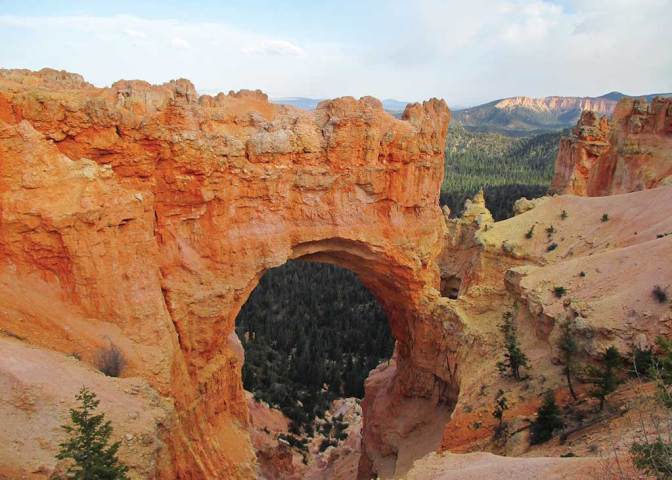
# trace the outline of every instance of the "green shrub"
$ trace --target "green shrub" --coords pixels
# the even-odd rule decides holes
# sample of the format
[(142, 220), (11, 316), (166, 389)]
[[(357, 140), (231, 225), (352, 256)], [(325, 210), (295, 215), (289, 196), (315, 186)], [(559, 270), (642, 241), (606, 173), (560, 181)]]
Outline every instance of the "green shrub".
[(303, 439), (303, 440), (291, 434), (282, 434), (282, 433), (278, 435), (278, 439), (283, 440), (291, 446), (300, 450), (306, 452), (308, 451), (307, 440)]
[(665, 289), (659, 285), (656, 285), (653, 290), (652, 294), (657, 301), (662, 304), (667, 303), (668, 299), (668, 297), (667, 293)]
[(632, 356), (633, 364), (630, 373), (633, 377), (642, 378), (649, 378), (653, 373), (656, 361), (654, 357), (653, 350), (650, 348), (642, 349), (638, 347), (633, 348)]
[(554, 242), (547, 246), (547, 252), (550, 252), (554, 250), (558, 247), (558, 244)]
[(650, 373), (656, 379), (659, 399), (667, 408), (672, 409), (672, 397), (669, 388), (672, 383), (672, 340), (660, 336), (656, 338), (657, 351), (654, 361), (654, 367)]
[(107, 376), (114, 377), (119, 377), (126, 363), (123, 353), (115, 345), (111, 343), (108, 347), (99, 349), (96, 356), (96, 365), (99, 370)]
[[(669, 417), (665, 422), (655, 417), (653, 419), (654, 429), (648, 432), (644, 430), (640, 432), (637, 438), (630, 446), (630, 451), (635, 467), (648, 475), (660, 480), (672, 478), (672, 428), (669, 424)], [(648, 371), (656, 380), (659, 395), (659, 399), (668, 410), (672, 408), (672, 398), (668, 387), (672, 384), (672, 341), (663, 337), (658, 337), (656, 342), (658, 349), (657, 355), (651, 360), (652, 366)], [(648, 355), (643, 358), (648, 359)]]
[(648, 441), (636, 442), (632, 444), (630, 449), (635, 467), (659, 480), (669, 480), (672, 476), (672, 443), (664, 441), (660, 436), (653, 441)]
[(323, 452), (328, 448), (332, 446), (336, 446), (338, 444), (332, 440), (328, 438), (326, 438), (321, 441), (319, 448), (319, 452)]
[(603, 222), (605, 222), (609, 221), (609, 215), (606, 213), (604, 213), (601, 218), (602, 223)]
[(562, 210), (560, 217), (563, 221), (564, 220), (567, 218), (568, 218), (568, 214), (566, 210)]
[(567, 292), (566, 288), (562, 286), (555, 286), (553, 290), (554, 295), (558, 298), (560, 298), (566, 294)]

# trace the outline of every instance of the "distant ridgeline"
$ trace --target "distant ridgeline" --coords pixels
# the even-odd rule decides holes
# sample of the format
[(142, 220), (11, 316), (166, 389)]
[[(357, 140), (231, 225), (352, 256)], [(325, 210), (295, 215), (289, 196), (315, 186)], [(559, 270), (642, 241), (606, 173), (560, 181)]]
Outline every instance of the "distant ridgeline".
[(482, 186), (485, 192), (486, 204), (497, 221), (512, 216), (513, 203), (522, 196), (533, 198), (545, 195), (551, 181), (560, 138), (566, 131), (544, 133), (526, 137), (512, 137), (495, 133), (471, 132), (458, 124), (452, 124), (449, 129), (446, 147), (445, 176), (441, 191), (441, 204), (449, 206), (452, 215), (456, 216), (462, 212), (465, 200), (472, 197)]
[[(469, 108), (454, 111), (446, 146), (446, 173), (441, 192), (441, 204), (449, 207), (453, 215), (459, 215), (463, 209), (464, 201), (474, 195), (482, 186), (485, 190), (486, 204), (497, 221), (508, 218), (513, 214), (512, 209), (514, 202), (521, 197), (535, 198), (546, 194), (552, 178), (560, 137), (576, 124), (582, 110), (589, 109), (601, 114), (611, 114), (618, 100), (626, 96), (618, 91), (597, 97), (512, 97)], [(275, 103), (313, 110), (321, 100), (302, 97), (288, 97), (271, 100)], [(384, 108), (391, 114), (399, 116), (407, 103), (389, 99), (383, 101)], [(643, 95), (648, 101), (655, 96), (672, 96), (668, 93)]]
[[(524, 97), (512, 97), (494, 101), (466, 109), (453, 111), (453, 123), (458, 123), (470, 130), (476, 131), (497, 132), (509, 135), (523, 136), (550, 130), (560, 130), (574, 126), (583, 110), (591, 110), (597, 113), (611, 115), (618, 101), (622, 98), (628, 96), (618, 92), (612, 92), (598, 97), (568, 97), (554, 96), (538, 98)], [(661, 94), (649, 94), (640, 96), (650, 101), (654, 96), (672, 96), (672, 92)]]
[(369, 372), (383, 360), (390, 358), (394, 343), (385, 314), (377, 301), (352, 272), (332, 265), (297, 261), (291, 261), (286, 264), (266, 272), (237, 317), (236, 329), (245, 349), (245, 361), (243, 369), (243, 384), (254, 396), (280, 409), (292, 420), (294, 433), (304, 432), (313, 435), (313, 417), (322, 416), (332, 400), (347, 397), (363, 397), (363, 383)]

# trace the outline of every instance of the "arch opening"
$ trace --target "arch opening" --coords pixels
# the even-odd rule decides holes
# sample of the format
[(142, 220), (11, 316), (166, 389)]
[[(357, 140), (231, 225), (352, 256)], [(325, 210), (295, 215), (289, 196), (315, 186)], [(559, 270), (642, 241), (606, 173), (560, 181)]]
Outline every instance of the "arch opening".
[[(366, 396), (361, 403), (361, 435), (356, 442), (359, 461), (352, 474), (352, 478), (369, 478), (376, 475), (386, 479), (404, 473), (417, 458), (436, 449), (440, 443), (442, 430), (454, 408), (459, 390), (455, 367), (450, 356), (445, 357), (446, 335), (452, 336), (455, 332), (437, 331), (433, 319), (435, 314), (442, 316), (445, 312), (432, 313), (433, 298), (440, 296), (440, 275), (419, 258), (400, 256), (397, 251), (377, 248), (375, 244), (336, 236), (294, 243), (280, 256), (269, 256), (262, 268), (250, 273), (242, 289), (237, 292), (230, 320), (246, 352), (247, 359), (240, 358), (241, 387), (250, 388), (247, 378), (251, 366), (248, 342), (251, 334), (240, 328), (240, 318), (258, 286), (273, 269), (297, 260), (310, 264), (325, 264), (346, 269), (349, 275), (361, 282), (362, 287), (377, 303), (386, 317), (381, 323), (388, 326), (395, 341), (393, 362), (384, 362), (367, 377), (369, 371), (365, 368), (359, 385), (366, 379)], [(260, 468), (277, 468), (278, 450), (269, 452), (267, 442), (260, 451), (258, 442), (258, 422), (254, 419), (260, 405), (248, 396), (247, 410), (250, 414), (250, 432)], [(274, 445), (301, 450), (304, 461), (315, 457), (315, 441), (305, 441), (307, 435), (303, 426), (290, 433), (288, 424), (285, 429), (289, 435), (275, 435)], [(286, 381), (266, 386), (297, 410), (304, 406), (290, 395), (287, 399)], [(270, 478), (292, 478), (276, 471), (269, 471)], [(295, 411), (293, 415), (306, 425), (307, 416)], [(404, 436), (388, 435), (388, 431), (404, 431)], [(320, 421), (313, 424), (314, 432), (325, 425)], [(331, 433), (336, 428), (332, 416)], [(311, 405), (318, 403), (315, 398), (310, 398)], [(437, 360), (446, 358), (440, 363), (437, 371)], [(290, 458), (296, 459), (295, 453), (289, 453)], [(317, 478), (333, 478), (323, 474)], [(318, 382), (313, 382), (313, 390)], [(262, 435), (268, 437), (266, 430)]]
[[(236, 320), (236, 332), (245, 350), (245, 360), (242, 371), (243, 387), (252, 394), (255, 402), (261, 401), (282, 412), (289, 420), (286, 432), (274, 433), (308, 455), (320, 453), (330, 447), (338, 447), (353, 438), (361, 435), (361, 401), (364, 396), (364, 380), (382, 362), (389, 362), (395, 346), (385, 311), (376, 298), (349, 269), (329, 263), (317, 261), (315, 256), (306, 255), (265, 272), (241, 309)], [(271, 468), (264, 461), (264, 452), (257, 451), (262, 468)], [(250, 410), (253, 418), (261, 409), (254, 405)], [(355, 465), (359, 459), (359, 452), (351, 452), (357, 456), (350, 461)], [(258, 425), (264, 421), (252, 418), (252, 423)], [(310, 452), (305, 451), (311, 443)]]

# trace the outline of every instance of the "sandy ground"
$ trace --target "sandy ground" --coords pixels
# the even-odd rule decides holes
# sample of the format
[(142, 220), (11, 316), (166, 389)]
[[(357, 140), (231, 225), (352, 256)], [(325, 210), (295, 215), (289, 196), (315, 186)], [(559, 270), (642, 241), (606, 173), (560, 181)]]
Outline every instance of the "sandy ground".
[(540, 479), (549, 480), (563, 479), (582, 480), (594, 480), (600, 468), (601, 460), (595, 457), (573, 458), (551, 458), (547, 457), (527, 458), (515, 458), (498, 456), (490, 453), (479, 452), (466, 454), (432, 454), (415, 462), (414, 466), (404, 478), (404, 480), (484, 480), (488, 479), (507, 480), (536, 480)]

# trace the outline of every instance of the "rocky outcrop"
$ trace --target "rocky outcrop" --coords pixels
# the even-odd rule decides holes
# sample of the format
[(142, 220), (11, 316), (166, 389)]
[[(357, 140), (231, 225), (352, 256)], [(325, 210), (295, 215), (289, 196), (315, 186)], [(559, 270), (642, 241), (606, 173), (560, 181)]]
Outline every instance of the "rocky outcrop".
[(551, 189), (556, 193), (595, 196), (612, 195), (672, 184), (672, 99), (656, 98), (649, 105), (643, 100), (627, 98), (619, 102), (610, 121), (605, 117), (589, 111), (584, 112), (570, 136), (561, 140)]
[[(158, 478), (253, 478), (256, 467), (247, 429), (248, 411), (241, 380), (243, 352), (234, 330), (235, 317), (264, 271), (294, 258), (336, 263), (354, 271), (385, 307), (397, 344), (396, 368), (383, 387), (398, 405), (416, 398), (449, 412), (457, 399), (459, 383), (453, 355), (464, 327), (439, 293), (440, 277), (437, 262), (446, 226), (437, 202), (443, 171), (443, 149), (450, 113), (444, 102), (436, 99), (408, 106), (400, 121), (387, 114), (378, 100), (346, 98), (322, 102), (313, 113), (274, 105), (258, 90), (199, 97), (189, 80), (176, 80), (157, 87), (141, 81), (120, 81), (108, 88), (95, 88), (76, 75), (48, 70), (38, 72), (3, 70), (0, 74), (0, 278), (8, 288), (0, 289), (0, 328), (35, 346), (68, 354), (76, 351), (85, 363), (94, 364), (97, 350), (113, 342), (125, 356), (127, 366), (121, 375), (144, 378), (162, 397), (174, 403), (176, 421), (160, 435), (165, 447), (156, 457), (170, 459)], [(399, 439), (385, 436), (385, 423), (365, 413), (364, 444), (372, 433), (367, 426), (376, 424), (387, 459), (400, 455)], [(378, 398), (367, 394), (368, 411), (391, 414), (376, 406)], [(376, 471), (379, 452), (370, 450), (369, 467)], [(101, 383), (116, 381), (93, 373)]]
[[(659, 259), (672, 257), (672, 185), (627, 194), (601, 197), (556, 196), (537, 203), (533, 208), (510, 219), (479, 228), (460, 219), (449, 220), (444, 250), (439, 261), (442, 275), (460, 279), (459, 292), (453, 305), (465, 325), (465, 331), (473, 343), (465, 342), (457, 355), (461, 380), (459, 398), (450, 420), (444, 428), (441, 450), (459, 453), (485, 450), (516, 456), (561, 455), (570, 450), (580, 456), (593, 456), (598, 446), (608, 456), (614, 444), (626, 452), (633, 435), (632, 422), (602, 422), (587, 434), (578, 434), (565, 444), (531, 448), (525, 436), (545, 391), (555, 390), (559, 404), (569, 403), (569, 396), (563, 376), (557, 347), (561, 323), (570, 321), (576, 333), (581, 362), (589, 363), (613, 344), (622, 352), (631, 352), (634, 345), (651, 346), (659, 335), (669, 336), (672, 317), (669, 302), (658, 302), (652, 292), (657, 284), (668, 292), (672, 285), (672, 267)], [(517, 382), (498, 373), (497, 364), (503, 357), (502, 339), (497, 327), (506, 311), (512, 312), (516, 322), (522, 350), (528, 355), (531, 367), (525, 371), (525, 380)], [(503, 446), (493, 441), (494, 420), (491, 414), (495, 393), (502, 388), (510, 402), (506, 417), (512, 433)], [(640, 394), (612, 399), (613, 404), (636, 417), (645, 413), (649, 407), (636, 403), (644, 397)], [(588, 386), (578, 384), (580, 403), (589, 403)], [(493, 459), (489, 468), (497, 470), (500, 460)], [(449, 468), (455, 463), (440, 461), (441, 468)], [(555, 287), (563, 287), (562, 295), (556, 294)], [(511, 468), (526, 468), (524, 462)]]
[[(108, 88), (94, 88), (77, 75), (48, 71), (0, 71), (0, 329), (3, 357), (0, 361), (0, 387), (5, 401), (0, 407), (0, 444), (9, 445), (19, 435), (26, 448), (12, 444), (9, 456), (0, 448), (0, 474), (46, 478), (57, 466), (52, 454), (62, 432), (54, 426), (64, 418), (79, 381), (98, 391), (119, 435), (130, 442), (119, 451), (137, 478), (244, 479), (279, 471), (295, 475), (293, 452), (267, 444), (251, 419), (241, 382), (242, 348), (234, 332), (235, 317), (265, 270), (295, 258), (334, 263), (353, 270), (382, 303), (397, 341), (393, 360), (374, 369), (366, 384), (358, 477), (414, 475), (413, 461), (440, 446), (447, 451), (495, 450), (510, 455), (529, 455), (525, 432), (544, 392), (552, 388), (561, 403), (566, 396), (554, 346), (561, 322), (571, 318), (581, 333), (581, 354), (588, 361), (609, 344), (624, 350), (669, 332), (670, 310), (650, 294), (655, 284), (670, 289), (672, 270), (658, 259), (672, 257), (672, 186), (597, 198), (561, 196), (521, 205), (519, 216), (493, 223), (482, 194), (469, 201), (464, 218), (448, 219), (437, 204), (443, 172), (443, 149), (450, 113), (442, 100), (409, 105), (401, 120), (388, 116), (375, 98), (344, 98), (321, 103), (313, 113), (274, 105), (258, 90), (200, 97), (186, 79), (155, 86), (139, 81), (121, 81)], [(576, 158), (603, 160), (614, 152), (611, 176), (589, 175), (578, 181), (572, 163), (559, 174), (575, 187), (609, 192), (659, 186), (669, 163), (669, 104), (657, 100), (649, 108), (630, 100), (619, 105), (612, 124), (585, 113), (568, 148)], [(496, 372), (502, 351), (498, 326), (505, 311), (514, 312), (522, 346), (533, 366), (524, 382), (512, 382)], [(504, 446), (492, 444), (492, 398), (500, 387), (507, 390), (512, 434)], [(99, 350), (115, 344), (127, 362), (119, 380), (94, 370)], [(354, 471), (354, 441), (346, 457), (330, 456), (321, 471)], [(548, 468), (531, 460), (519, 464), (550, 479), (559, 459)], [(485, 455), (486, 467), (515, 469), (517, 465)], [(255, 460), (250, 431), (267, 461), (262, 469)], [(587, 454), (592, 447), (579, 438), (572, 446)], [(139, 412), (137, 425), (124, 419), (127, 412)], [(560, 299), (553, 291), (560, 283), (567, 291)]]
[(249, 429), (252, 444), (256, 453), (258, 466), (257, 479), (262, 480), (270, 480), (278, 478), (289, 480), (297, 480), (305, 478), (306, 466), (303, 462), (303, 457), (300, 452), (292, 448), (282, 436), (289, 433), (290, 420), (279, 410), (271, 408), (265, 403), (254, 400), (253, 394), (246, 392), (248, 400), (249, 422)]

